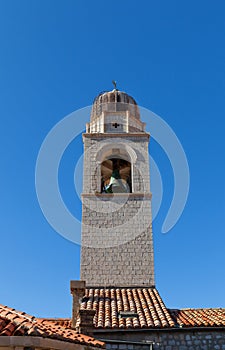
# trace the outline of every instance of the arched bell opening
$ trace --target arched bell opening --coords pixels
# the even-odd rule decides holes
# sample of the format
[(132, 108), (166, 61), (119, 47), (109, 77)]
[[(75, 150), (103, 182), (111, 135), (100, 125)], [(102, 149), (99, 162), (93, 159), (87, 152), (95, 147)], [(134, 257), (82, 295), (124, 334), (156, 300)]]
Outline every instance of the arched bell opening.
[(111, 157), (101, 162), (101, 193), (128, 193), (132, 192), (131, 167), (131, 163), (127, 160), (121, 158), (115, 157)]

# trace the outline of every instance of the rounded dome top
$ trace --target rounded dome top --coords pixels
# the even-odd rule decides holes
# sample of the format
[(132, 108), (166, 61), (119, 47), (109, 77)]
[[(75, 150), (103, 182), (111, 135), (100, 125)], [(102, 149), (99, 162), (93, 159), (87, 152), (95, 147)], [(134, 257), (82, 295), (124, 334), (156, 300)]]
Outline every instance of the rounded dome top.
[(91, 121), (92, 121), (99, 117), (103, 111), (112, 112), (118, 112), (125, 111), (129, 110), (134, 117), (138, 119), (140, 119), (140, 115), (138, 106), (134, 98), (129, 95), (125, 92), (115, 89), (111, 91), (109, 91), (101, 92), (94, 100), (92, 108), (91, 117)]

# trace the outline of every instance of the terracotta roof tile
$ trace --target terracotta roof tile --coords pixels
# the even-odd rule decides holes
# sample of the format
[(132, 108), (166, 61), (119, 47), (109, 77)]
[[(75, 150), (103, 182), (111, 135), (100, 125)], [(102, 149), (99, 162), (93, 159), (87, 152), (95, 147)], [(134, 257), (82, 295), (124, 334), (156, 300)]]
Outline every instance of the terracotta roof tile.
[(61, 326), (67, 328), (71, 328), (71, 325), (72, 323), (70, 318), (39, 318), (40, 323), (41, 322), (45, 322), (46, 321), (54, 323), (56, 325)]
[[(104, 289), (94, 288), (87, 288), (81, 303), (80, 308), (89, 310), (94, 309), (96, 312), (93, 322), (93, 326), (98, 329), (105, 329), (110, 328), (114, 329), (145, 328), (160, 328), (183, 327), (225, 327), (225, 309), (195, 309), (173, 310), (167, 309), (158, 292), (155, 288), (141, 288), (108, 288)], [(79, 317), (78, 322), (79, 325)]]
[(93, 338), (92, 337), (77, 333), (74, 329), (71, 329), (71, 324), (70, 320), (66, 320), (58, 319), (55, 320), (51, 319), (40, 319), (33, 316), (27, 315), (26, 313), (15, 310), (6, 306), (0, 305), (0, 336), (8, 336), (19, 335), (24, 336), (29, 335), (34, 336), (38, 336), (72, 342), (85, 345), (89, 345), (97, 347), (104, 347), (104, 343)]
[(94, 309), (96, 312), (93, 323), (96, 328), (117, 328), (121, 329), (132, 328), (150, 328), (157, 327), (161, 328), (174, 326), (175, 324), (170, 314), (166, 308), (160, 296), (155, 288), (112, 288), (100, 289), (88, 288), (84, 297), (81, 303), (81, 309)]
[(169, 310), (170, 314), (174, 321), (178, 326), (185, 327), (225, 327), (225, 309), (220, 308), (218, 309), (214, 309), (210, 308), (212, 309), (195, 309)]

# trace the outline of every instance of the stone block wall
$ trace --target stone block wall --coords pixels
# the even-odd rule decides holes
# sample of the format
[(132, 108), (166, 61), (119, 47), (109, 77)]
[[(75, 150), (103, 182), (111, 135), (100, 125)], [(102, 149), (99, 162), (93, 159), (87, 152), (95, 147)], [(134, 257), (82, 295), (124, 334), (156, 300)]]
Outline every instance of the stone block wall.
[[(115, 196), (115, 198), (106, 197), (103, 203), (95, 198), (87, 198), (83, 199), (83, 215), (82, 238), (81, 267), (81, 279), (86, 281), (86, 286), (145, 286), (154, 285), (154, 267), (152, 235), (150, 201), (141, 197), (134, 198), (130, 193), (131, 198), (127, 197), (125, 203), (121, 203), (121, 197)], [(88, 207), (84, 204), (88, 201)]]
[[(128, 332), (122, 337), (117, 334), (105, 335), (100, 336), (96, 334), (94, 336), (102, 339), (106, 339), (106, 348), (109, 350), (225, 350), (225, 329), (215, 330), (197, 330), (193, 329), (187, 330), (173, 331), (175, 330), (167, 331), (162, 331), (158, 332), (152, 331), (137, 334), (134, 329), (134, 333)], [(121, 342), (118, 341), (119, 337), (121, 338)], [(113, 342), (114, 337), (117, 341), (115, 342)], [(110, 342), (107, 342), (107, 339), (110, 339)]]
[[(152, 233), (151, 201), (148, 146), (149, 134), (138, 136), (129, 134), (124, 140), (117, 137), (108, 138), (103, 135), (90, 135), (84, 134), (84, 175), (82, 205), (82, 238), (81, 261), (81, 279), (86, 281), (86, 286), (154, 286), (154, 267)], [(102, 194), (98, 193), (101, 182), (100, 163), (110, 154), (122, 154), (129, 153), (132, 167), (132, 193)]]

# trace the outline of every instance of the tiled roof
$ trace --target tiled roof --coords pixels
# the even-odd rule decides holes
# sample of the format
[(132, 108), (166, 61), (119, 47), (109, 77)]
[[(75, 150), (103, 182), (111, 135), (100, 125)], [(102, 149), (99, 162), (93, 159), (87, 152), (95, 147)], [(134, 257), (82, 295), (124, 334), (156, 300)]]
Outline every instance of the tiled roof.
[(92, 337), (77, 333), (76, 331), (70, 328), (71, 324), (70, 324), (69, 320), (55, 319), (57, 320), (49, 319), (42, 319), (36, 318), (27, 314), (8, 307), (6, 306), (0, 305), (0, 336), (4, 335), (7, 336), (25, 336), (27, 335), (32, 336), (36, 336), (66, 341), (76, 343), (83, 345), (88, 345), (96, 347), (104, 347), (104, 343), (93, 338)]
[(41, 322), (43, 322), (47, 321), (54, 324), (55, 325), (61, 326), (67, 328), (71, 328), (71, 325), (72, 323), (70, 318), (39, 318), (37, 319)]
[(225, 327), (225, 309), (195, 309), (173, 310), (167, 309), (162, 300), (158, 292), (155, 288), (145, 288), (141, 287), (139, 288), (87, 288), (86, 293), (82, 300), (80, 309), (97, 310), (93, 322), (94, 327), (98, 329), (131, 329), (166, 328), (189, 327)]
[[(81, 309), (92, 309), (96, 310), (96, 314), (94, 318), (94, 326), (98, 328), (133, 328), (172, 327), (174, 326), (174, 322), (170, 314), (164, 304), (158, 292), (155, 288), (124, 288), (94, 289), (90, 288), (86, 290), (86, 294), (81, 303)], [(127, 317), (126, 312), (132, 312), (137, 317)]]
[(216, 309), (215, 309), (209, 308), (211, 309), (191, 309), (173, 310), (169, 310), (170, 313), (172, 317), (175, 321), (178, 326), (185, 327), (225, 327), (225, 309), (220, 308)]

